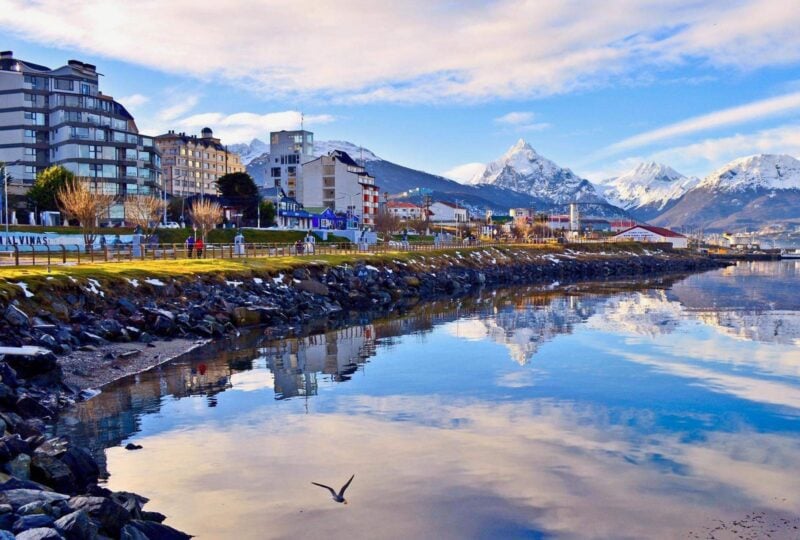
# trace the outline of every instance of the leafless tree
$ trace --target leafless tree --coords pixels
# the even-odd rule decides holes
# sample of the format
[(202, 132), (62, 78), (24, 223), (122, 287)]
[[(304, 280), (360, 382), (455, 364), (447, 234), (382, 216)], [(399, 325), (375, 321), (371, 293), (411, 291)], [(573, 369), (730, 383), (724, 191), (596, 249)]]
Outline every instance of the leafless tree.
[(153, 195), (127, 196), (124, 202), (125, 220), (140, 227), (142, 231), (148, 238), (154, 234), (164, 210), (166, 203), (161, 199)]
[(383, 210), (375, 217), (374, 224), (376, 232), (385, 235), (390, 235), (401, 228), (401, 223), (399, 218), (390, 212)]
[(201, 237), (205, 243), (207, 231), (211, 230), (218, 224), (222, 222), (223, 216), (223, 211), (219, 204), (206, 199), (202, 199), (194, 202), (190, 211), (190, 217), (195, 226), (201, 230)]
[(99, 219), (105, 216), (115, 201), (115, 196), (89, 189), (90, 179), (77, 177), (75, 181), (65, 184), (57, 193), (57, 202), (62, 213), (69, 219), (77, 220), (83, 230), (85, 247), (90, 248), (94, 243), (99, 227)]

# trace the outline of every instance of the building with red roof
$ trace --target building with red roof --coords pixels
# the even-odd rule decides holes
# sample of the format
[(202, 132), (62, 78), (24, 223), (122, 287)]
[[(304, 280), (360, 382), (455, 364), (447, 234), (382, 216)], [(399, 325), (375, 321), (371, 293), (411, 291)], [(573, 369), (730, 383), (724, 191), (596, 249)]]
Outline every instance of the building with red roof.
[(621, 232), (613, 237), (619, 239), (640, 242), (670, 243), (673, 248), (688, 248), (688, 238), (681, 234), (665, 228), (648, 225), (637, 225)]

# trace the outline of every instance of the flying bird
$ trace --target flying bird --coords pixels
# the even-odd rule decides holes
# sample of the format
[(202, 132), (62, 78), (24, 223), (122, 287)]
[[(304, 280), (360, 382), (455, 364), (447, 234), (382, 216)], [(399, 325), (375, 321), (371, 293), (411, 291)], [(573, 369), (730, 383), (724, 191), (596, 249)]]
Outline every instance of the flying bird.
[(314, 482), (310, 482), (314, 485), (327, 489), (331, 493), (332, 497), (335, 502), (340, 503), (347, 504), (347, 500), (343, 497), (346, 490), (354, 479), (354, 473), (349, 480), (342, 486), (338, 493), (334, 489), (329, 486), (320, 483)]

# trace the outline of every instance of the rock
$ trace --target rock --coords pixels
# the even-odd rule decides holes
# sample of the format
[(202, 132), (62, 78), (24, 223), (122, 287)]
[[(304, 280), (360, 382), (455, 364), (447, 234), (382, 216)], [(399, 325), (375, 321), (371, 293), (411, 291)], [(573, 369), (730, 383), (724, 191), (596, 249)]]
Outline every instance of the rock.
[(125, 447), (126, 450), (138, 450), (144, 448), (140, 445), (132, 443), (128, 443)]
[(41, 347), (29, 346), (16, 348), (12, 347), (0, 347), (0, 354), (5, 354), (5, 360), (18, 376), (27, 379), (40, 375), (51, 373), (58, 368), (56, 356), (50, 351)]
[(4, 530), (0, 529), (0, 540), (15, 540), (16, 537), (12, 533), (7, 530)]
[(173, 319), (166, 317), (162, 315), (158, 315), (155, 320), (152, 327), (153, 331), (157, 334), (162, 335), (169, 335), (173, 333), (175, 327)]
[(134, 315), (139, 310), (133, 302), (126, 298), (120, 298), (117, 303), (117, 304), (121, 311), (127, 315)]
[(83, 496), (72, 497), (68, 502), (68, 507), (74, 510), (85, 510), (91, 518), (99, 523), (102, 532), (113, 537), (119, 536), (121, 528), (130, 521), (131, 517), (129, 512), (124, 508), (115, 502), (109, 499), (101, 497)]
[(51, 487), (59, 492), (66, 493), (73, 493), (77, 492), (77, 487), (75, 478), (70, 469), (63, 462), (56, 458), (45, 454), (35, 454), (31, 462), (30, 471), (31, 479)]
[(317, 295), (328, 296), (329, 292), (329, 288), (321, 282), (314, 280), (307, 279), (296, 284), (296, 288), (302, 291), (305, 291)]
[(30, 529), (21, 533), (16, 536), (16, 540), (64, 540), (64, 538), (54, 529), (47, 527), (41, 527), (39, 528)]
[(43, 501), (34, 501), (18, 508), (17, 513), (21, 515), (46, 514), (51, 514), (52, 508), (49, 504)]
[(97, 482), (100, 473), (98, 465), (88, 450), (75, 446), (71, 446), (61, 458), (62, 462), (69, 468), (75, 480), (76, 485), (79, 490), (83, 490)]
[(143, 532), (129, 524), (124, 527), (123, 528), (120, 535), (120, 540), (150, 540)]
[(0, 364), (0, 380), (5, 384), (12, 388), (16, 388), (18, 384), (16, 371), (11, 367), (3, 360)]
[[(0, 383), (0, 406), (3, 406), (4, 408), (8, 408), (14, 405), (17, 401), (17, 396), (16, 392), (13, 388), (8, 385), (4, 383)], [(5, 430), (5, 424), (4, 422), (2, 431), (0, 431), (0, 436)]]
[(31, 458), (26, 454), (19, 454), (5, 465), (5, 470), (13, 476), (23, 480), (27, 480), (30, 479), (30, 472)]
[(0, 504), (0, 515), (8, 513), (13, 511), (13, 507), (9, 504)]
[(152, 511), (141, 511), (142, 520), (149, 521), (153, 521), (159, 523), (163, 523), (167, 517), (165, 515), (158, 512)]
[(100, 336), (90, 332), (86, 331), (82, 331), (79, 336), (80, 340), (85, 344), (90, 345), (101, 345), (107, 343), (107, 340)]
[(97, 536), (98, 527), (89, 519), (88, 515), (84, 510), (80, 510), (68, 514), (55, 521), (54, 525), (57, 530), (63, 535), (66, 540), (94, 540)]
[(406, 285), (410, 287), (419, 287), (420, 285), (420, 279), (414, 276), (406, 276), (403, 278)]
[(136, 529), (144, 534), (147, 539), (152, 540), (189, 540), (192, 536), (165, 525), (150, 521), (132, 520), (128, 526)]
[(32, 489), (13, 489), (0, 492), (0, 501), (4, 504), (8, 504), (15, 508), (18, 508), (32, 502), (41, 501), (49, 503), (68, 500), (69, 496), (48, 491)]
[(150, 500), (146, 498), (130, 492), (116, 492), (111, 495), (111, 499), (120, 505), (128, 511), (132, 519), (142, 519), (141, 513), (142, 507)]
[(15, 306), (9, 304), (5, 311), (4, 316), (5, 320), (9, 322), (12, 325), (16, 327), (26, 328), (30, 325), (30, 321), (28, 315)]
[(261, 323), (261, 313), (259, 310), (248, 307), (236, 307), (233, 311), (233, 318), (237, 326), (243, 327), (246, 326), (255, 326)]
[(51, 516), (44, 514), (33, 514), (31, 515), (25, 515), (20, 517), (13, 525), (13, 531), (16, 533), (30, 529), (48, 527), (55, 521)]
[(51, 418), (54, 416), (54, 412), (32, 397), (28, 396), (24, 396), (19, 398), (16, 404), (16, 408), (19, 414), (25, 419), (38, 418)]

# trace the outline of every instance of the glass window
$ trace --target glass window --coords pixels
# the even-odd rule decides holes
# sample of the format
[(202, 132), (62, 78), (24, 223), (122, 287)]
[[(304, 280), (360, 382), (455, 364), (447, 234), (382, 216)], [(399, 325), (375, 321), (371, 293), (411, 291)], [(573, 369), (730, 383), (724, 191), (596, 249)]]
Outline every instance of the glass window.
[(60, 90), (66, 90), (70, 91), (74, 90), (74, 81), (67, 79), (61, 79), (55, 78), (54, 83), (55, 89)]
[(125, 134), (117, 131), (113, 131), (113, 141), (116, 142), (125, 142)]
[(27, 138), (35, 138), (36, 136), (36, 132), (33, 130), (26, 130), (28, 129), (24, 130), (24, 137)]
[(271, 168), (271, 176), (275, 178), (277, 178), (281, 176), (281, 168), (279, 167), (275, 167)]
[(138, 154), (136, 149), (125, 149), (125, 159), (127, 160), (134, 161), (138, 158)]
[(94, 135), (94, 139), (98, 141), (105, 141), (106, 137), (105, 130), (101, 129), (96, 129)]
[(90, 92), (90, 87), (89, 85), (85, 83), (81, 83), (80, 88), (80, 90), (81, 94), (88, 95)]
[(137, 135), (133, 134), (126, 134), (126, 142), (133, 144), (138, 144), (138, 139)]
[(36, 170), (35, 166), (25, 166), (25, 173), (28, 174), (36, 174)]
[(153, 138), (143, 137), (141, 142), (142, 146), (153, 146)]
[(145, 161), (150, 161), (150, 153), (145, 151), (139, 151), (138, 154), (138, 160)]
[(138, 174), (137, 167), (133, 166), (127, 166), (125, 170), (125, 176), (130, 177), (136, 177)]
[(71, 127), (71, 138), (84, 139), (88, 139), (90, 134), (89, 132), (89, 128), (81, 127)]
[(32, 148), (25, 148), (25, 155), (30, 156), (35, 156), (36, 154), (36, 149)]
[(114, 129), (121, 130), (125, 130), (127, 127), (127, 122), (123, 120), (119, 119), (112, 119), (112, 126)]

